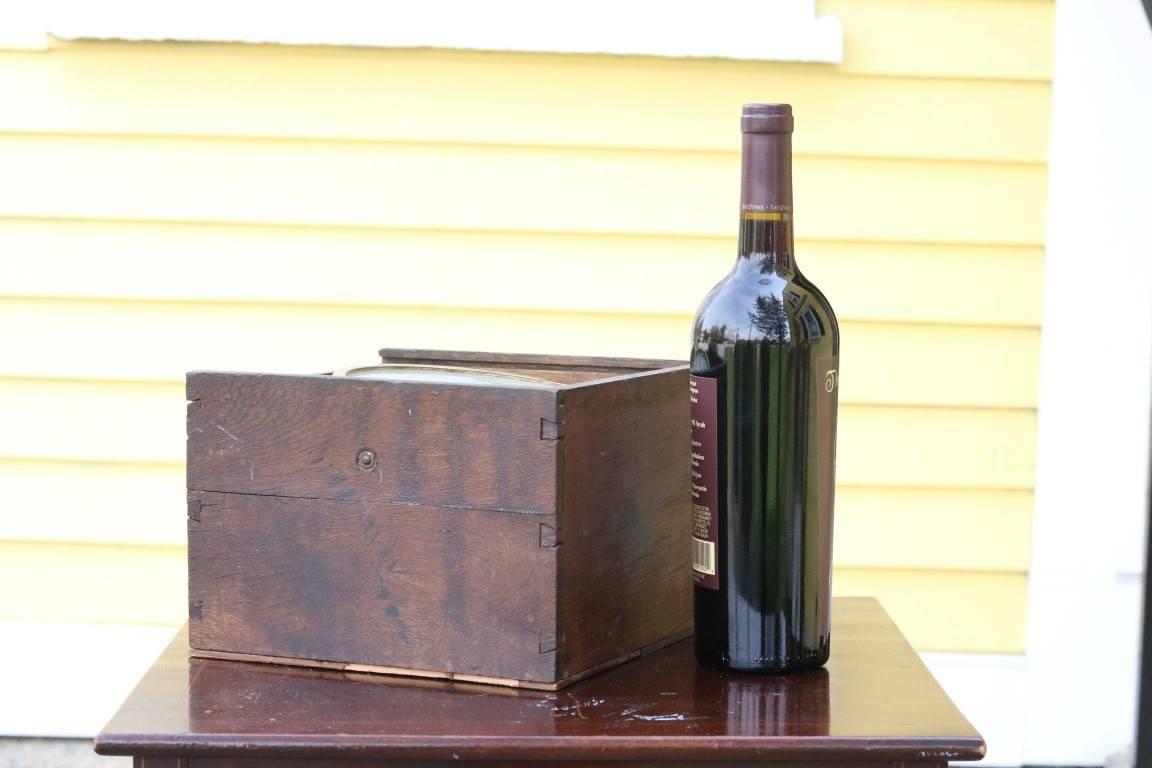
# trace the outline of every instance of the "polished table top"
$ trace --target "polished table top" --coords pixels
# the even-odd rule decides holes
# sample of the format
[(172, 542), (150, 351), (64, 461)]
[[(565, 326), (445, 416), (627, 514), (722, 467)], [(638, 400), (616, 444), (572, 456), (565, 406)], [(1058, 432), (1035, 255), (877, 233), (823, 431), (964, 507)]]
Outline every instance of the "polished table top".
[(178, 634), (96, 740), (97, 752), (108, 754), (274, 758), (320, 758), (468, 760), (741, 760), (941, 763), (948, 760), (978, 760), (984, 753), (983, 739), (960, 714), (875, 599), (847, 598), (834, 600), (831, 662), (823, 670), (784, 676), (752, 676), (698, 668), (689, 639), (553, 693), (397, 677), (294, 668), (188, 657), (186, 634)]

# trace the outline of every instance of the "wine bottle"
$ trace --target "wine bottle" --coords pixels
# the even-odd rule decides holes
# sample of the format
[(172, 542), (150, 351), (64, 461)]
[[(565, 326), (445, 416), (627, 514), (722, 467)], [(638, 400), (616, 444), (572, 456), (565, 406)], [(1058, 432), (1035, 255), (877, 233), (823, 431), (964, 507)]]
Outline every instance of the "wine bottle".
[(704, 299), (694, 322), (690, 374), (695, 645), (699, 663), (750, 672), (784, 672), (820, 666), (829, 656), (831, 559), (839, 344), (838, 322), (826, 297), (798, 271), (793, 256), (791, 157), (792, 109), (786, 104), (749, 104), (743, 108), (742, 182), (738, 257), (732, 270)]

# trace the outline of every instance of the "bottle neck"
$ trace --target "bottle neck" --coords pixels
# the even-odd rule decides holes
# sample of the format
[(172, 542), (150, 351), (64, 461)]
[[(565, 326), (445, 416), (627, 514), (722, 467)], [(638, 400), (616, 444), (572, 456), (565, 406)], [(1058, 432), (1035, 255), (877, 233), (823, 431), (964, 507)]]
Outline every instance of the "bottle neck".
[(795, 271), (793, 252), (792, 213), (791, 133), (749, 133), (743, 135), (740, 235), (738, 253), (740, 260), (755, 260), (761, 272), (772, 272), (788, 275)]

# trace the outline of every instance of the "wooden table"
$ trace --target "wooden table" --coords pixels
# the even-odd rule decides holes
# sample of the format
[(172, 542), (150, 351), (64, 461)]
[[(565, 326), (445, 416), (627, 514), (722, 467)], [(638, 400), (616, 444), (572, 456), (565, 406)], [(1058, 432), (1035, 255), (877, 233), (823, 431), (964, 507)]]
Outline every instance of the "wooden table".
[(371, 766), (444, 766), (466, 762), (472, 767), (540, 763), (565, 768), (617, 760), (628, 766), (672, 767), (720, 761), (730, 765), (902, 767), (944, 766), (948, 760), (977, 760), (985, 753), (983, 740), (949, 700), (875, 599), (849, 598), (834, 601), (832, 657), (826, 669), (789, 676), (758, 677), (701, 669), (694, 662), (690, 639), (554, 693), (454, 683), (188, 658), (185, 634), (180, 634), (153, 666), (96, 741), (97, 753), (134, 756), (136, 768), (367, 768)]

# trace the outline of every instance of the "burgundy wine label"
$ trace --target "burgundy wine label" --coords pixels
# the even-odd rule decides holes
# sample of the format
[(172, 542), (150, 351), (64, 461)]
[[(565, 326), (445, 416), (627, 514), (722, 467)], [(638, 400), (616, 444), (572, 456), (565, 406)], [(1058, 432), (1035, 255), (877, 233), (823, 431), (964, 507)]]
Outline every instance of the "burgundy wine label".
[(712, 589), (720, 589), (717, 566), (718, 510), (716, 502), (717, 492), (717, 438), (718, 434), (717, 413), (716, 378), (689, 376), (691, 424), (692, 515), (693, 519), (692, 548), (692, 561), (694, 581), (697, 585)]

